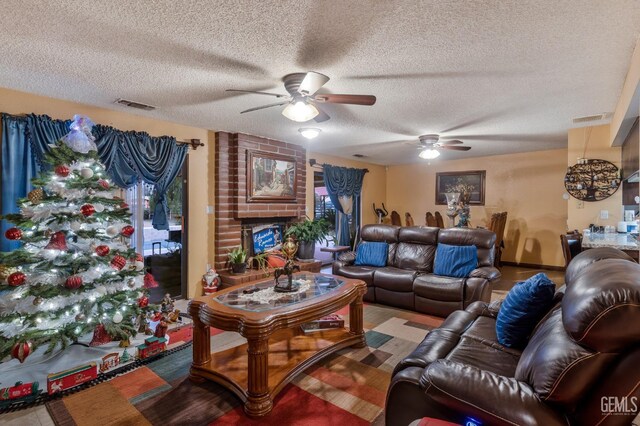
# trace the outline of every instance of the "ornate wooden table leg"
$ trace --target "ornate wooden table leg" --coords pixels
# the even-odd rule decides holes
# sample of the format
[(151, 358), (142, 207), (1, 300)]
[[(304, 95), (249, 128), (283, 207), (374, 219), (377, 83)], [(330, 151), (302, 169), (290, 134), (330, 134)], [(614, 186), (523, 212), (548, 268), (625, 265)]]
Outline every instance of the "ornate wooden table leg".
[(203, 382), (205, 379), (198, 375), (194, 368), (195, 367), (201, 366), (209, 362), (211, 358), (210, 335), (210, 330), (209, 326), (201, 322), (199, 315), (202, 307), (205, 303), (193, 300), (189, 304), (188, 311), (193, 320), (193, 359), (189, 379), (195, 382)]
[(268, 355), (269, 351), (268, 338), (248, 338), (248, 385), (247, 400), (244, 407), (246, 414), (250, 416), (263, 416), (267, 414), (272, 410), (273, 402), (270, 395), (268, 381)]
[(363, 327), (363, 304), (362, 295), (359, 295), (354, 301), (350, 303), (349, 316), (349, 321), (350, 333), (361, 336), (361, 340), (357, 343), (352, 346), (356, 347), (361, 348), (366, 346), (366, 342)]

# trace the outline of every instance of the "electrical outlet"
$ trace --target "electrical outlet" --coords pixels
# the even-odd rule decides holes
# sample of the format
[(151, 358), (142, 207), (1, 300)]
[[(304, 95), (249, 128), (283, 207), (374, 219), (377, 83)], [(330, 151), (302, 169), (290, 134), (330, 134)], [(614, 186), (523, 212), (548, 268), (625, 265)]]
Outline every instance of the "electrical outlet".
[(584, 201), (580, 200), (577, 200), (577, 209), (583, 209), (584, 207)]
[(607, 219), (609, 218), (609, 214), (608, 210), (601, 210), (600, 213), (600, 219)]
[(214, 213), (214, 207), (212, 206), (207, 206), (206, 209), (206, 214), (210, 214), (209, 215)]

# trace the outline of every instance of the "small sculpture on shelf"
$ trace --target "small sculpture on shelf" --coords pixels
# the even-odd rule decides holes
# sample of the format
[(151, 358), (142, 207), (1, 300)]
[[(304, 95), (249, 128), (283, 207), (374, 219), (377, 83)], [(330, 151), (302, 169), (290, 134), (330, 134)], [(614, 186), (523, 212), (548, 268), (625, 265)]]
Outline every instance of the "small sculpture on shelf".
[[(300, 271), (300, 267), (294, 264), (293, 259), (297, 251), (298, 247), (291, 237), (288, 237), (282, 247), (282, 252), (287, 258), (284, 267), (274, 269), (274, 275), (276, 284), (273, 291), (280, 292), (294, 292), (298, 290), (298, 285), (293, 284), (293, 278), (292, 276), (294, 271)], [(279, 282), (279, 278), (283, 275), (287, 275), (287, 281), (284, 285)]]
[(162, 313), (168, 313), (173, 311), (174, 309), (174, 304), (172, 299), (169, 293), (166, 293), (161, 303), (161, 309)]

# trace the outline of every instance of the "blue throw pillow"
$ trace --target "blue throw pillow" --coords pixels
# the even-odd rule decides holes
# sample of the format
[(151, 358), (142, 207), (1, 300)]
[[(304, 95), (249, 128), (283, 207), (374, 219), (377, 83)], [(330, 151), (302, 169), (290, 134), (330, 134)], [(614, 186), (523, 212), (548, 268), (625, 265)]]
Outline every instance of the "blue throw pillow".
[(511, 289), (502, 303), (496, 319), (496, 332), (499, 343), (505, 346), (513, 348), (521, 348), (525, 346), (531, 333), (537, 324), (552, 306), (555, 289), (555, 284), (543, 273), (538, 273), (525, 281), (519, 282)]
[(434, 269), (434, 274), (443, 276), (463, 278), (468, 277), (471, 272), (476, 269), (478, 264), (477, 249), (476, 245), (462, 246), (449, 245), (438, 243), (436, 253)]
[(364, 266), (371, 266), (382, 267), (386, 266), (388, 251), (388, 244), (384, 242), (363, 242), (357, 247), (355, 265)]

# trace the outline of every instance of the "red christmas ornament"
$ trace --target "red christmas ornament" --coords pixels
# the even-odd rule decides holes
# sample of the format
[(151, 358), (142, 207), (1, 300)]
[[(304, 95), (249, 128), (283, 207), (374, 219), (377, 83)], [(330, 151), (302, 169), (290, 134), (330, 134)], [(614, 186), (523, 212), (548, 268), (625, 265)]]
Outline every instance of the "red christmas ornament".
[(138, 299), (138, 305), (140, 308), (144, 308), (148, 306), (149, 302), (149, 301), (148, 297), (143, 295), (143, 296)]
[(12, 358), (18, 359), (22, 364), (29, 355), (31, 351), (32, 347), (31, 342), (19, 342), (21, 343), (16, 343), (13, 347), (11, 352)]
[(101, 245), (96, 247), (95, 251), (97, 255), (102, 257), (108, 255), (110, 251), (110, 248), (106, 245)]
[(45, 248), (46, 249), (66, 251), (68, 249), (66, 241), (66, 234), (62, 231), (56, 231), (51, 237), (50, 241)]
[(126, 237), (130, 237), (134, 232), (135, 230), (133, 226), (127, 225), (121, 229), (121, 234)]
[(19, 286), (25, 283), (26, 279), (26, 275), (24, 273), (20, 272), (14, 272), (7, 277), (7, 281), (10, 286)]
[(123, 202), (120, 205), (120, 207), (123, 209), (128, 209), (129, 207), (129, 205), (127, 203)]
[(82, 206), (80, 210), (83, 215), (87, 217), (92, 215), (95, 213), (95, 209), (93, 205), (89, 204), (86, 204)]
[(55, 168), (54, 170), (57, 175), (63, 177), (67, 177), (70, 173), (70, 168), (65, 165), (60, 165), (56, 167)]
[(90, 346), (98, 346), (110, 342), (112, 339), (108, 334), (103, 324), (98, 324), (94, 330), (93, 338), (90, 343)]
[(144, 261), (144, 260), (143, 256), (139, 253), (136, 253), (136, 254), (134, 258), (135, 261)]
[(144, 278), (144, 288), (155, 288), (159, 286), (154, 277), (149, 273), (145, 273)]
[(10, 240), (18, 240), (22, 238), (22, 231), (17, 228), (13, 227), (8, 229), (5, 233), (5, 237)]
[(126, 260), (123, 256), (117, 255), (115, 256), (114, 256), (110, 263), (112, 267), (118, 270), (122, 270), (126, 264)]
[(83, 282), (81, 277), (77, 275), (73, 275), (73, 276), (68, 277), (65, 282), (65, 286), (66, 288), (74, 290), (79, 288), (82, 286)]
[(104, 189), (106, 190), (110, 189), (110, 183), (103, 179), (100, 179), (98, 182), (99, 186)]

